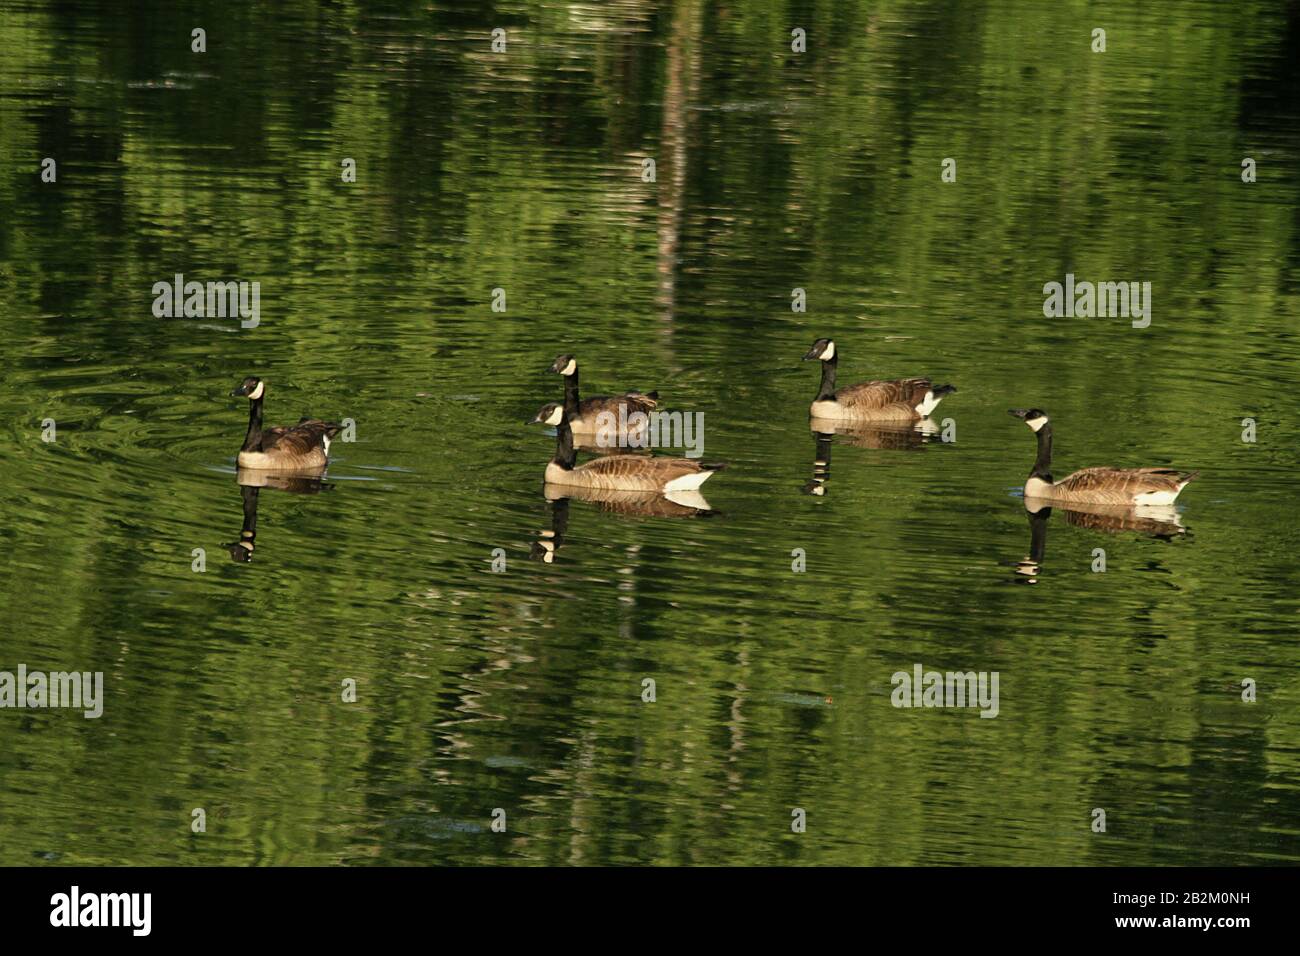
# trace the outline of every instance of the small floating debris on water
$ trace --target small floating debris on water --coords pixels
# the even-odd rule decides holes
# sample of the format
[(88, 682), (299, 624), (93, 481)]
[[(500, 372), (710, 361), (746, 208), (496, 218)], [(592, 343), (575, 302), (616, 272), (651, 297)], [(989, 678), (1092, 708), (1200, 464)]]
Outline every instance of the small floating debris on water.
[(190, 90), (194, 89), (193, 84), (185, 83), (179, 83), (173, 79), (166, 78), (161, 80), (135, 81), (126, 83), (129, 89), (167, 89)]
[(796, 693), (780, 692), (771, 695), (771, 699), (777, 702), (804, 707), (822, 708), (832, 706), (833, 698), (828, 695), (820, 695)]
[(483, 762), (487, 766), (493, 768), (522, 768), (532, 766), (529, 762), (523, 758), (515, 756), (505, 755), (493, 755), (485, 758)]
[(484, 832), (485, 828), (481, 825), (473, 822), (434, 816), (421, 816), (409, 815), (385, 821), (384, 826), (407, 828), (415, 829), (426, 835), (436, 839), (446, 839), (458, 834), (475, 834)]

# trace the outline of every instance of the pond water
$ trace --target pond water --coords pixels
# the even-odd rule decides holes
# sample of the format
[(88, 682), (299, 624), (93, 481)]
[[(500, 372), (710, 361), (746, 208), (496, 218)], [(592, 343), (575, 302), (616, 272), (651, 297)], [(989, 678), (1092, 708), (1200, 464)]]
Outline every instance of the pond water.
[[(0, 0), (0, 410), (0, 669), (103, 672), (103, 712), (0, 709), (0, 864), (1247, 864), (1300, 862), (1300, 700), (1295, 501), (1300, 377), (1300, 19), (1268, 2), (1134, 10), (1118, 4), (981, 2), (651, 3), (310, 3), (212, 11)], [(547, 496), (541, 483), (554, 433), (523, 422), (563, 391), (549, 365), (561, 351), (579, 357), (584, 395), (639, 387), (702, 422), (704, 459), (728, 464), (701, 489), (708, 508)], [(1050, 411), (1058, 477), (1089, 464), (1199, 469), (1171, 528), (1028, 511), (1020, 494), (1035, 448), (1011, 407)], [(817, 436), (808, 419), (819, 371), (801, 356), (822, 335), (837, 342), (840, 382), (923, 374), (958, 387), (934, 414), (933, 431)], [(323, 482), (241, 482), (234, 466), (248, 409), (230, 392), (248, 374), (265, 379), (268, 423), (351, 419)], [(894, 673), (924, 670), (998, 672), (998, 711), (892, 707)], [(259, 282), (258, 320), (155, 316), (155, 283), (187, 280)], [(1045, 283), (1150, 282), (1150, 318), (1044, 316)], [(256, 556), (233, 562), (227, 549), (256, 507)]]

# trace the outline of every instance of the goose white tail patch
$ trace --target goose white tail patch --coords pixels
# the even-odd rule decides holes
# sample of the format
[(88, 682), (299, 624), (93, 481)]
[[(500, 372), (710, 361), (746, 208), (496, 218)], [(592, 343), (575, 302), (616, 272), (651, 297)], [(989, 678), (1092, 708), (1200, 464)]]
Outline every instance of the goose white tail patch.
[(1173, 491), (1163, 491), (1143, 493), (1135, 496), (1134, 502), (1139, 505), (1165, 505), (1172, 504), (1178, 496), (1181, 490), (1182, 486), (1181, 484), (1178, 489)]
[(328, 456), (331, 444), (331, 440), (327, 433), (322, 436), (323, 449), (326, 455)]
[(942, 401), (942, 397), (936, 398), (932, 390), (928, 390), (922, 402), (916, 408), (918, 415), (923, 418), (927, 417), (938, 405)]
[(700, 471), (700, 472), (684, 475), (670, 481), (663, 487), (665, 492), (691, 491), (700, 487), (713, 473), (712, 471)]

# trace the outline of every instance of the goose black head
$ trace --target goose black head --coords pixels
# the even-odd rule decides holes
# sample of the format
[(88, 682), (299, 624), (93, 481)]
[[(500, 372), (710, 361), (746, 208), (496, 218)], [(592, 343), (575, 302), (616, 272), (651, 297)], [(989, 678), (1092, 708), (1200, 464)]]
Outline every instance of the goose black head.
[(1049, 420), (1047, 414), (1040, 409), (1033, 408), (1031, 409), (1012, 409), (1008, 410), (1009, 414), (1015, 417), (1022, 419), (1029, 428), (1037, 433)]
[(576, 358), (571, 354), (566, 353), (558, 356), (552, 365), (549, 370), (556, 373), (566, 376), (574, 374), (577, 368)]
[(829, 361), (833, 359), (835, 355), (835, 345), (832, 339), (824, 338), (820, 338), (813, 343), (810, 350), (803, 356), (803, 360), (808, 360), (819, 359), (823, 361)]
[(563, 405), (552, 402), (546, 404), (541, 407), (534, 418), (525, 422), (527, 424), (544, 424), (557, 427), (561, 422), (563, 417)]
[(264, 392), (264, 383), (260, 378), (253, 376), (249, 376), (236, 388), (231, 393), (232, 396), (243, 396), (253, 400), (261, 398)]

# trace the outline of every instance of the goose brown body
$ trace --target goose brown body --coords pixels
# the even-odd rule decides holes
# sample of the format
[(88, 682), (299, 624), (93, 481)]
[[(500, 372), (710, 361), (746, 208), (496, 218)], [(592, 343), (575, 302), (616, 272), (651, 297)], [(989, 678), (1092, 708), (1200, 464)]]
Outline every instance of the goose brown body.
[(701, 484), (713, 471), (720, 470), (718, 465), (706, 465), (690, 459), (632, 455), (612, 455), (601, 458), (597, 458), (572, 468), (566, 468), (554, 462), (548, 464), (544, 478), (548, 483), (596, 490), (616, 491), (663, 492), (682, 479), (699, 475)]
[(327, 443), (343, 428), (340, 424), (313, 419), (307, 419), (294, 426), (269, 428), (264, 430), (261, 450), (241, 450), (236, 463), (242, 468), (301, 471), (324, 468), (328, 463)]
[(1186, 484), (1198, 476), (1196, 472), (1187, 472), (1164, 468), (1134, 468), (1092, 467), (1083, 469), (1045, 487), (1036, 484), (1032, 495), (1028, 482), (1025, 494), (1064, 503), (1130, 506), (1144, 501), (1161, 502), (1172, 502)]
[[(657, 393), (648, 394), (630, 391), (618, 396), (594, 396), (578, 403), (576, 416), (570, 419), (570, 426), (575, 433), (594, 434), (600, 429), (603, 415), (610, 415), (614, 423), (627, 422), (627, 426), (621, 429), (625, 435), (641, 437), (648, 428), (648, 416), (657, 406)], [(634, 412), (641, 412), (646, 418), (632, 418)]]
[(814, 400), (809, 410), (813, 416), (835, 419), (882, 421), (914, 421), (922, 418), (917, 409), (923, 406), (934, 390), (929, 378), (918, 377), (908, 379), (869, 381), (846, 386), (837, 390), (827, 399)]
[(621, 515), (641, 517), (692, 517), (709, 513), (712, 508), (698, 491), (677, 492), (667, 495), (657, 492), (619, 490), (613, 491), (552, 484), (544, 486), (544, 497), (551, 502), (574, 499), (595, 505), (602, 511)]

